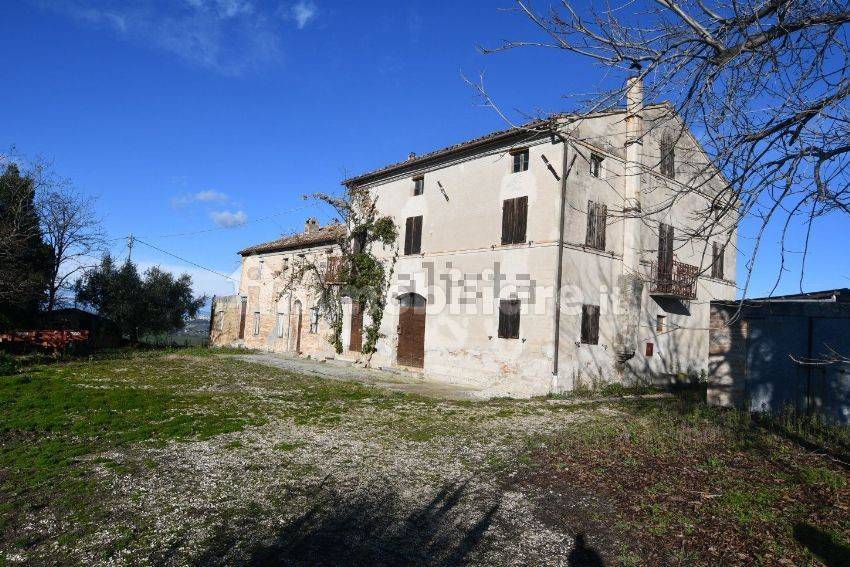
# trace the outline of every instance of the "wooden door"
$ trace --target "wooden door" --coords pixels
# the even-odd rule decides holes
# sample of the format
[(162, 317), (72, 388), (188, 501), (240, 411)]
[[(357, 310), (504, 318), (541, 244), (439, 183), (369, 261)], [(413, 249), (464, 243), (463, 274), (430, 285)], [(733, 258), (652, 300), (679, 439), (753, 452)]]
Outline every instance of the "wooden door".
[(290, 329), (294, 330), (295, 334), (295, 354), (301, 354), (301, 342), (303, 309), (300, 301), (296, 300), (294, 307), (294, 320), (290, 324)]
[(415, 294), (407, 294), (401, 298), (398, 333), (397, 364), (407, 366), (422, 368), (424, 364), (424, 346), (426, 311), (426, 301), (422, 296)]
[(349, 342), (349, 351), (360, 352), (362, 351), (362, 337), (363, 315), (360, 303), (356, 301), (352, 302), (351, 323)]
[(240, 321), (239, 326), (239, 330), (238, 339), (244, 339), (245, 335), (245, 331), (247, 311), (247, 299), (242, 299), (241, 304)]

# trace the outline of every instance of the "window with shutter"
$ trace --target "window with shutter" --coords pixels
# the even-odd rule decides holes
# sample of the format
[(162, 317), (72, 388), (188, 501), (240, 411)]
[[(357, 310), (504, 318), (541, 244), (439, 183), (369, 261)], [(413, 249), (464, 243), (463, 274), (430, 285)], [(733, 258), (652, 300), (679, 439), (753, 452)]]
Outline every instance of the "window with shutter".
[(509, 300), (500, 300), (499, 307), (499, 316), (498, 337), (501, 338), (515, 339), (519, 338), (520, 314), (520, 301), (517, 299), (511, 299)]
[(602, 178), (602, 166), (603, 158), (597, 154), (592, 154), (590, 158), (590, 164), (589, 162), (591, 176), (598, 178)]
[(418, 216), (416, 217), (408, 217), (406, 221), (405, 233), (404, 254), (407, 255), (420, 254), (421, 252), (422, 216)]
[(659, 225), (658, 265), (658, 277), (660, 281), (672, 280), (674, 254), (674, 227), (663, 223)]
[(723, 279), (724, 275), (724, 257), (725, 247), (719, 243), (713, 241), (712, 268), (712, 277), (716, 278)]
[(529, 160), (529, 151), (526, 147), (522, 149), (518, 149), (511, 152), (512, 158), (512, 172), (515, 173), (526, 171), (528, 170)]
[(587, 229), (586, 236), (586, 246), (601, 250), (605, 250), (606, 242), (607, 205), (588, 201)]
[(585, 344), (598, 344), (599, 334), (599, 306), (593, 305), (582, 305), (581, 335), (581, 342)]
[(675, 141), (670, 133), (664, 133), (660, 141), (660, 170), (662, 175), (671, 178), (675, 178)]
[(526, 196), (512, 199), (508, 199), (503, 202), (502, 237), (501, 242), (503, 245), (508, 244), (526, 243), (528, 200)]
[(416, 196), (424, 194), (424, 176), (420, 176), (413, 179), (414, 186), (413, 189), (413, 195)]

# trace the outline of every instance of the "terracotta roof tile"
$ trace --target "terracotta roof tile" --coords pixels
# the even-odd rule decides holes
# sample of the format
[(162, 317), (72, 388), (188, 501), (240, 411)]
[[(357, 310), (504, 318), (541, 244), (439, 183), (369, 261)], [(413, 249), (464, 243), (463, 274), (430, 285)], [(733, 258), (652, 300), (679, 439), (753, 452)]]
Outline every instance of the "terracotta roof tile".
[(334, 243), (345, 234), (345, 228), (342, 224), (336, 223), (317, 228), (314, 232), (303, 232), (296, 234), (279, 238), (275, 240), (245, 248), (238, 253), (243, 256), (302, 248), (324, 244)]
[[(525, 134), (531, 139), (547, 134), (553, 121), (571, 121), (587, 119), (613, 114), (619, 114), (625, 112), (625, 108), (613, 108), (584, 114), (568, 113), (555, 113), (547, 117), (533, 120), (522, 125), (490, 133), (395, 163), (343, 180), (342, 185), (356, 185), (382, 175), (409, 168), (450, 155), (454, 153), (487, 144), (505, 140)], [(644, 104), (644, 110), (648, 110), (663, 107), (671, 107), (667, 101)]]
[(561, 115), (555, 115), (547, 119), (535, 120), (520, 126), (494, 132), (417, 156), (398, 162), (380, 168), (342, 181), (342, 185), (356, 184), (375, 176), (411, 166), (418, 165), (429, 160), (445, 156), (455, 152), (503, 139), (522, 134), (526, 134), (531, 138), (535, 138), (549, 131), (546, 127), (552, 120), (561, 117)]

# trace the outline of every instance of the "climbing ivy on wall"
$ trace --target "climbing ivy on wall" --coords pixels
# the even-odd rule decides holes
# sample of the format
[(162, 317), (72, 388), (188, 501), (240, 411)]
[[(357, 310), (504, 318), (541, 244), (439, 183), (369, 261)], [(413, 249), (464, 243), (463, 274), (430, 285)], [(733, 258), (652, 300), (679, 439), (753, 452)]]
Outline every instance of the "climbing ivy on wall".
[(320, 193), (313, 194), (306, 197), (328, 205), (336, 212), (338, 222), (346, 229), (340, 231), (337, 240), (338, 250), (333, 254), (339, 257), (338, 272), (333, 272), (327, 261), (306, 255), (285, 278), (284, 293), (305, 286), (317, 297), (319, 310), (332, 328), (328, 340), (339, 354), (343, 351), (343, 316), (342, 301), (345, 296), (358, 303), (363, 313), (368, 314), (368, 321), (363, 330), (365, 338), (361, 352), (370, 359), (381, 337), (380, 328), (386, 306), (389, 288), (398, 256), (398, 229), (391, 217), (378, 215), (376, 200), (366, 188), (348, 187), (342, 196)]

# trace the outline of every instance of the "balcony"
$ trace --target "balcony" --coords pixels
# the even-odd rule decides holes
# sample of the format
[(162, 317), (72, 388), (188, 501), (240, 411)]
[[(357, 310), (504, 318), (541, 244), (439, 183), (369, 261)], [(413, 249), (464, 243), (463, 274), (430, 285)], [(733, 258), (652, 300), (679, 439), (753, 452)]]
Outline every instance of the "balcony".
[(652, 262), (649, 295), (686, 300), (696, 299), (696, 285), (699, 272), (699, 268), (682, 262), (672, 261), (672, 268), (668, 266), (659, 266), (658, 262)]

